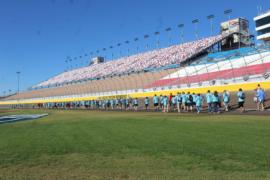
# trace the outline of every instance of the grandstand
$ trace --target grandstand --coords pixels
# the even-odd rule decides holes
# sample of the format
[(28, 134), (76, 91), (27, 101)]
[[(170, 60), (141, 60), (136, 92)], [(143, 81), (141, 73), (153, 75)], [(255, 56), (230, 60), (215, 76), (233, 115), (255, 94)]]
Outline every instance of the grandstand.
[(133, 55), (107, 62), (92, 64), (88, 66), (64, 72), (34, 86), (29, 91), (23, 92), (7, 97), (1, 99), (0, 105), (27, 104), (62, 102), (85, 101), (97, 99), (115, 98), (123, 96), (128, 97), (143, 97), (147, 96), (151, 97), (155, 94), (161, 94), (176, 93), (180, 91), (188, 91), (205, 93), (207, 89), (215, 89), (222, 91), (226, 89), (232, 91), (236, 91), (240, 86), (244, 85), (246, 90), (253, 90), (256, 84), (261, 83), (266, 88), (270, 88), (270, 83), (268, 79), (270, 74), (270, 46), (266, 44), (260, 46), (249, 44), (242, 45), (239, 41), (239, 47), (232, 47), (229, 51), (226, 45), (226, 50), (222, 50), (222, 46), (236, 36), (241, 37), (241, 32), (224, 32), (219, 35), (209, 37), (186, 43), (174, 45), (167, 47)]

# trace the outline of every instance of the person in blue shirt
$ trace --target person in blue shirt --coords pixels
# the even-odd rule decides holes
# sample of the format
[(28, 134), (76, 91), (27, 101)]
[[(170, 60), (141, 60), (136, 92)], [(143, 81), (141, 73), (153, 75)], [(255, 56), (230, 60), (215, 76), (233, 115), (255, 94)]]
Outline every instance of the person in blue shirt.
[(163, 101), (164, 99), (163, 95), (160, 95), (160, 109), (164, 110), (162, 109), (164, 109), (164, 105)]
[(158, 111), (159, 101), (159, 99), (157, 95), (155, 94), (153, 98), (153, 102), (155, 110), (156, 111)]
[(192, 104), (192, 110), (194, 105), (194, 108), (196, 106), (196, 102), (195, 101), (197, 96), (193, 91), (192, 96), (192, 101), (193, 99)]
[(219, 114), (220, 113), (219, 106), (220, 98), (219, 100), (219, 95), (217, 91), (216, 90), (212, 96), (213, 110), (213, 112)]
[(264, 111), (264, 103), (266, 98), (265, 91), (260, 87), (258, 87), (257, 92), (258, 105), (257, 106), (258, 111)]
[(115, 100), (113, 99), (110, 100), (111, 109), (113, 110), (115, 106)]
[(176, 110), (177, 102), (177, 96), (174, 96), (173, 94), (172, 98), (172, 102), (171, 102), (173, 109), (174, 112)]
[(208, 106), (208, 113), (211, 113), (213, 111), (212, 104), (212, 98), (213, 94), (209, 91), (211, 90), (208, 90), (206, 95), (205, 96), (206, 102)]
[(125, 109), (128, 110), (129, 110), (129, 101), (128, 97), (125, 101)]
[(139, 110), (138, 109), (138, 99), (136, 97), (133, 101), (133, 106), (135, 111)]
[(177, 104), (177, 109), (178, 113), (181, 113), (181, 109), (182, 101), (181, 95), (178, 91), (176, 98)]
[(237, 94), (238, 108), (240, 108), (240, 112), (242, 112), (242, 114), (245, 110), (244, 106), (245, 100), (245, 94), (241, 88), (240, 88)]
[(230, 95), (230, 93), (226, 90), (224, 90), (223, 94), (222, 98), (223, 96), (223, 102), (225, 109), (226, 112), (230, 111), (229, 110)]
[(197, 111), (197, 115), (198, 114), (201, 112), (203, 103), (203, 99), (201, 95), (202, 94), (197, 94), (196, 98), (195, 96), (195, 102), (194, 100), (196, 107)]
[(147, 96), (144, 101), (145, 106), (145, 110), (148, 111), (149, 103), (149, 98)]
[(184, 111), (188, 110), (187, 109), (187, 97), (185, 93), (186, 92), (182, 92), (181, 99), (182, 97), (182, 106)]
[(169, 98), (166, 96), (164, 96), (163, 101), (163, 112), (168, 112), (169, 106)]
[(191, 94), (190, 93), (189, 91), (186, 95), (186, 101), (187, 111), (191, 110), (192, 112), (192, 105), (193, 99)]

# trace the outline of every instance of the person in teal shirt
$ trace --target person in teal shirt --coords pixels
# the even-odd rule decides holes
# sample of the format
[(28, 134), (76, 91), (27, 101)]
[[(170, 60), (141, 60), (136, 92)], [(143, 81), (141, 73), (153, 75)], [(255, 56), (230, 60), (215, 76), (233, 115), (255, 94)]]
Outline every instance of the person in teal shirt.
[(177, 96), (172, 96), (172, 101), (173, 111), (177, 110), (176, 109), (177, 101)]
[(111, 109), (113, 110), (115, 105), (115, 100), (113, 99), (110, 100)]
[(146, 112), (147, 111), (149, 106), (149, 98), (147, 96), (144, 101), (145, 107)]
[(185, 93), (186, 92), (182, 92), (181, 98), (182, 96), (182, 102), (183, 110), (186, 111), (187, 109), (187, 97)]
[(164, 107), (164, 101), (163, 103), (164, 99), (163, 95), (160, 95), (160, 107), (163, 111)]
[(225, 111), (229, 111), (229, 107), (230, 95), (228, 91), (224, 90), (223, 95), (223, 102), (225, 109)]
[(209, 91), (211, 90), (208, 90), (206, 95), (205, 96), (208, 107), (208, 113), (211, 113), (213, 111), (212, 104), (213, 106), (212, 102), (212, 98), (213, 94)]
[(192, 110), (193, 102), (193, 97), (191, 93), (189, 91), (186, 96), (187, 96), (186, 102), (187, 106), (187, 111), (189, 111), (189, 109), (192, 113), (193, 108)]
[(245, 100), (245, 94), (241, 88), (240, 88), (237, 94), (238, 106), (240, 108), (240, 112), (244, 112), (245, 110), (244, 106)]
[(158, 104), (159, 106), (158, 102), (159, 104), (159, 99), (157, 95), (155, 94), (153, 98), (153, 102), (155, 110), (156, 111), (158, 111)]
[(218, 113), (220, 113), (219, 106), (220, 98), (219, 100), (219, 95), (217, 91), (216, 90), (212, 96), (213, 110), (213, 112)]
[(195, 101), (194, 101), (196, 105), (197, 113), (198, 114), (201, 112), (203, 103), (203, 99), (201, 95), (202, 94), (198, 94), (195, 98)]
[(181, 108), (182, 100), (181, 95), (178, 91), (176, 98), (177, 104), (177, 110), (179, 114), (181, 112)]
[(169, 100), (167, 96), (164, 96), (163, 101), (163, 112), (168, 112), (169, 102)]
[(138, 99), (136, 97), (133, 101), (133, 106), (135, 111), (139, 110), (138, 109)]

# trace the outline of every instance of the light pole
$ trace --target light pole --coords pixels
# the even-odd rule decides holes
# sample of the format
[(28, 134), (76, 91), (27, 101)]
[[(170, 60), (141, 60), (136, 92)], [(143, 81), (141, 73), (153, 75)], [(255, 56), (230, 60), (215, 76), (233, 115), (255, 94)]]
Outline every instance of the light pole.
[(224, 15), (227, 15), (229, 21), (231, 18), (231, 16), (230, 16), (232, 12), (232, 9), (228, 9), (224, 11)]
[(120, 54), (120, 58), (122, 56), (121, 45), (121, 43), (118, 43), (117, 45), (119, 49)]
[(19, 71), (16, 72), (17, 76), (17, 92), (19, 95), (20, 87), (20, 76), (21, 72)]
[(127, 44), (128, 47), (127, 50), (127, 55), (129, 58), (129, 51), (130, 53), (129, 45), (129, 41), (128, 40), (124, 42)]
[(209, 20), (211, 29), (211, 35), (215, 34), (214, 33), (213, 20), (214, 17), (216, 17), (212, 14), (210, 15), (208, 15), (207, 18)]
[(111, 53), (112, 61), (114, 57), (113, 49), (113, 46), (112, 45), (108, 48), (110, 48), (112, 52)]
[(157, 31), (153, 34), (156, 35), (157, 39), (156, 46), (158, 50), (159, 48), (160, 42), (159, 38), (160, 32)]
[(136, 42), (136, 49), (138, 55), (139, 48), (138, 44), (139, 38), (134, 38), (134, 42)]
[(180, 30), (180, 37), (181, 43), (184, 43), (184, 32), (183, 27), (184, 29), (184, 24), (179, 24), (178, 27)]
[(149, 38), (149, 35), (145, 34), (147, 35), (144, 35), (144, 39), (146, 40), (146, 49), (147, 51), (149, 47), (147, 39)]
[(170, 33), (172, 29), (172, 28), (169, 27), (164, 30), (167, 32), (168, 38), (168, 43), (170, 47), (171, 44), (171, 33)]
[(194, 24), (195, 28), (195, 36), (198, 41), (199, 36), (198, 33), (198, 26), (199, 20), (197, 19), (195, 19), (191, 22)]

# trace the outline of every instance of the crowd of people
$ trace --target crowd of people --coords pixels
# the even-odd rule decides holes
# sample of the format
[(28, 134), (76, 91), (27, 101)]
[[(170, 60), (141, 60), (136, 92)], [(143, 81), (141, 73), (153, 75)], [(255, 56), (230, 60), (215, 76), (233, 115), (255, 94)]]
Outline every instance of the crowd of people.
[(117, 74), (121, 74), (129, 72), (134, 72), (141, 71), (148, 68), (157, 68), (173, 64), (178, 64), (182, 62), (212, 45), (222, 39), (222, 35), (215, 36), (206, 38), (199, 40), (178, 45), (171, 46), (166, 48), (158, 49), (130, 56), (120, 58), (116, 60), (110, 61), (104, 63), (96, 64), (62, 73), (47, 80), (37, 85), (36, 87), (42, 87), (51, 85), (56, 84), (62, 84), (68, 82), (76, 81), (84, 79), (101, 78), (105, 76), (109, 76)]
[[(185, 92), (179, 92), (175, 95), (172, 94), (168, 95), (155, 95), (151, 98), (147, 97), (143, 98), (143, 99), (123, 97), (119, 98), (114, 98), (99, 100), (81, 101), (64, 103), (46, 103), (37, 105), (40, 108), (56, 108), (75, 109), (83, 107), (87, 109), (100, 110), (116, 110), (135, 111), (142, 110), (149, 111), (150, 109), (157, 112), (160, 111), (165, 113), (170, 112), (176, 112), (180, 113), (185, 112), (196, 112), (199, 114), (204, 110), (212, 114), (218, 114), (222, 111), (227, 112), (232, 110), (232, 100), (231, 95), (229, 91), (225, 90), (221, 93), (216, 92), (218, 91), (211, 92), (209, 89), (205, 94)], [(257, 104), (257, 111), (264, 111), (265, 107), (266, 94), (263, 88), (258, 84), (257, 88), (255, 89), (255, 93), (253, 101)], [(246, 96), (245, 92), (240, 88), (236, 94), (234, 103), (237, 101), (240, 112), (245, 112), (245, 108)]]

